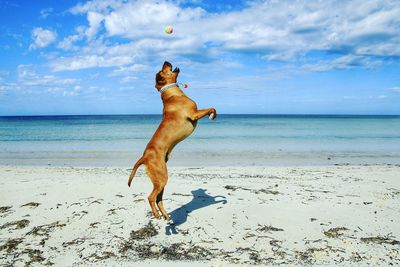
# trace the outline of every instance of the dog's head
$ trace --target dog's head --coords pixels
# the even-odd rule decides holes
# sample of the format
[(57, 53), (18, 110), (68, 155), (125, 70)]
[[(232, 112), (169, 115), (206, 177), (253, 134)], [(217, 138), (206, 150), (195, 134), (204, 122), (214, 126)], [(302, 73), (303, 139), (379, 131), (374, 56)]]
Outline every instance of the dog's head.
[(156, 76), (155, 82), (156, 82), (155, 87), (158, 91), (159, 90), (164, 86), (173, 83), (175, 83), (177, 80), (178, 75), (180, 71), (177, 67), (173, 70), (172, 71), (172, 66), (170, 62), (165, 61), (163, 65), (162, 70), (157, 73)]

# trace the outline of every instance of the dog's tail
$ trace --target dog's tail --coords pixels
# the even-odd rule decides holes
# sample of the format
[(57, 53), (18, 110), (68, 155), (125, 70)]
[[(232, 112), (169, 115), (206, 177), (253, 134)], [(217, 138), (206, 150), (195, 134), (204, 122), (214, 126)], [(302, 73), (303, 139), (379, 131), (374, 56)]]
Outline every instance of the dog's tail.
[(140, 165), (142, 165), (144, 163), (144, 159), (142, 156), (136, 163), (133, 168), (129, 177), (128, 184), (129, 188), (130, 187), (132, 180), (136, 172)]

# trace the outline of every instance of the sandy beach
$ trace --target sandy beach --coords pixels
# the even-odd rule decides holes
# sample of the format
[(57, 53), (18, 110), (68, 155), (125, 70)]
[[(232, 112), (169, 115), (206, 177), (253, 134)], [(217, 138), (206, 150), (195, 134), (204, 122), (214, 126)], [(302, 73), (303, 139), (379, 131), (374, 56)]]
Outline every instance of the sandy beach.
[(0, 167), (0, 260), (3, 266), (40, 266), (44, 265), (65, 266), (187, 266), (188, 262), (195, 266), (237, 266), (281, 264), (293, 266), (310, 265), (341, 265), (345, 266), (374, 265), (400, 265), (400, 229), (398, 225), (400, 218), (400, 165), (346, 165), (342, 166), (286, 167), (263, 167), (185, 168), (173, 167), (169, 169), (170, 176), (164, 197), (164, 205), (175, 222), (175, 226), (168, 226), (164, 220), (151, 219), (147, 196), (151, 189), (151, 183), (140, 168), (131, 188), (127, 186), (128, 168), (97, 168), (6, 166)]

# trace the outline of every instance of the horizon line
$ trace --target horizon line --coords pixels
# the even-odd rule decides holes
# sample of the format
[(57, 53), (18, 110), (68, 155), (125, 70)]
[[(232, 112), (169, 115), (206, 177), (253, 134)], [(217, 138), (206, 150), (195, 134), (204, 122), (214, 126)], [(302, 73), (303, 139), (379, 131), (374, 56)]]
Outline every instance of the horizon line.
[[(274, 116), (400, 116), (400, 114), (363, 114), (333, 113), (222, 113), (216, 115), (220, 116), (220, 115), (224, 116), (228, 115), (229, 116), (247, 115)], [(127, 114), (122, 113), (120, 114), (36, 114), (14, 115), (0, 115), (0, 117), (64, 117), (71, 116), (69, 117), (76, 116), (162, 116), (162, 113), (131, 113)]]

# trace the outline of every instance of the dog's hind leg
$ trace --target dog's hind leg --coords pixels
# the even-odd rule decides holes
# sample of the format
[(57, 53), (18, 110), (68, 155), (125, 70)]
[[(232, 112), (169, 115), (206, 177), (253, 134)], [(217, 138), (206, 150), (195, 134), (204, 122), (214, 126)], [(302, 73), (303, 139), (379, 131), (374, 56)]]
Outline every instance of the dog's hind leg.
[(150, 162), (146, 165), (147, 169), (147, 173), (151, 180), (153, 184), (153, 189), (148, 198), (148, 199), (153, 215), (158, 219), (161, 217), (156, 207), (156, 203), (164, 217), (168, 216), (164, 209), (162, 204), (162, 200), (163, 190), (167, 182), (168, 178), (167, 174), (166, 165), (163, 160), (159, 161), (155, 162)]
[(163, 197), (164, 190), (165, 186), (157, 196), (156, 201), (156, 203), (157, 205), (165, 220), (166, 220), (171, 224), (173, 224), (172, 220), (170, 218), (164, 208), (162, 199)]

